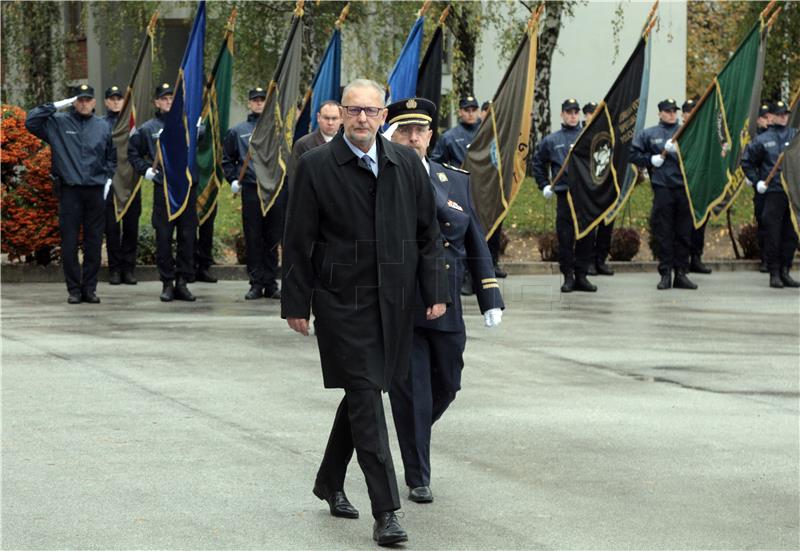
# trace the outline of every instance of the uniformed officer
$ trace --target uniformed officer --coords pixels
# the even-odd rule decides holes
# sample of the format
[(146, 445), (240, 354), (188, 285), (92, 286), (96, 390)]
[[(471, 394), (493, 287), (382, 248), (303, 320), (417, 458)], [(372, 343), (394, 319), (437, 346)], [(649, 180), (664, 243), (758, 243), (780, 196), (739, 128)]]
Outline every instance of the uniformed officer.
[[(157, 152), (157, 140), (164, 126), (162, 116), (170, 110), (173, 99), (173, 90), (170, 84), (164, 83), (156, 87), (154, 103), (157, 109), (155, 116), (139, 127), (129, 141), (128, 148), (128, 158), (135, 171), (153, 183), (153, 205), (152, 222), (156, 235), (156, 262), (162, 284), (161, 301), (168, 302), (173, 300), (194, 301), (195, 297), (187, 287), (187, 283), (194, 273), (194, 251), (196, 239), (197, 213), (195, 208), (186, 208), (180, 216), (171, 222), (168, 218), (166, 192), (161, 171), (152, 165)], [(177, 255), (173, 256), (172, 248), (174, 232), (177, 232)], [(188, 204), (194, 205), (196, 200), (196, 190), (192, 187)]]
[[(588, 270), (588, 275), (599, 275), (610, 276), (614, 275), (614, 271), (608, 264), (606, 260), (609, 254), (613, 235), (614, 221), (609, 224), (600, 223), (592, 233), (593, 245), (593, 251)], [(582, 127), (585, 127), (589, 119), (598, 106), (597, 102), (590, 101), (585, 104), (582, 109), (583, 117)]]
[[(126, 211), (121, 221), (117, 222), (114, 201), (114, 194), (109, 191), (106, 201), (105, 230), (109, 272), (109, 284), (114, 285), (119, 285), (123, 283), (134, 286), (137, 282), (133, 274), (136, 264), (138, 243), (139, 220), (141, 213), (141, 193), (136, 193), (129, 203)], [(106, 89), (105, 93), (106, 121), (112, 134), (124, 102), (123, 90), (115, 84)]]
[[(654, 195), (651, 215), (653, 232), (658, 246), (657, 256), (659, 260), (658, 268), (661, 278), (657, 286), (660, 291), (674, 287), (684, 289), (696, 289), (697, 287), (686, 275), (689, 265), (689, 260), (693, 222), (674, 143), (670, 140), (679, 127), (677, 112), (678, 106), (674, 99), (666, 99), (658, 103), (660, 124), (644, 130), (635, 136), (631, 148), (630, 162), (648, 170)], [(666, 150), (666, 157), (660, 154)], [(674, 270), (674, 280), (670, 277)]]
[[(59, 224), (63, 270), (68, 291), (68, 304), (85, 302), (95, 304), (101, 302), (96, 293), (97, 279), (100, 266), (104, 220), (104, 204), (116, 166), (116, 156), (108, 125), (93, 113), (96, 104), (93, 87), (83, 83), (74, 97), (35, 107), (27, 114), (26, 129), (50, 145), (52, 156), (51, 170), (59, 203)], [(83, 231), (83, 266), (78, 259), (79, 236)], [(72, 105), (74, 110), (58, 114), (58, 109)]]
[[(754, 190), (753, 199), (754, 213), (757, 225), (757, 238), (760, 255), (760, 260), (759, 271), (762, 273), (769, 273), (766, 257), (766, 232), (762, 217), (764, 202), (766, 194), (761, 194)], [(769, 103), (762, 101), (759, 110), (759, 114), (757, 120), (757, 136), (768, 130), (769, 124), (768, 114), (769, 108)], [(747, 179), (748, 184), (751, 188), (754, 184)]]
[[(712, 269), (703, 263), (702, 258), (704, 249), (705, 235), (707, 221), (702, 224), (700, 228), (692, 228), (689, 271), (694, 273), (707, 274), (712, 273)], [(692, 110), (696, 107), (697, 99), (689, 98), (682, 104), (681, 108), (684, 124)]]
[(481, 123), (478, 109), (479, 105), (475, 97), (468, 95), (460, 99), (458, 113), (459, 120), (457, 125), (443, 133), (438, 139), (435, 147), (430, 156), (431, 160), (458, 167), (462, 166), (466, 157), (466, 149), (476, 136)]
[(564, 174), (554, 186), (550, 179), (558, 174), (569, 151), (581, 132), (580, 119), (580, 105), (576, 99), (570, 98), (562, 103), (561, 116), (562, 122), (561, 129), (543, 138), (537, 147), (532, 164), (534, 177), (546, 200), (555, 194), (557, 198), (556, 228), (558, 237), (558, 257), (560, 269), (564, 277), (564, 283), (561, 288), (561, 292), (566, 293), (576, 291), (594, 292), (598, 289), (586, 278), (592, 255), (593, 243), (590, 235), (576, 241), (572, 218), (567, 196), (568, 186), (568, 175)]
[(748, 144), (742, 157), (741, 167), (749, 181), (756, 182), (756, 192), (765, 196), (762, 217), (766, 235), (765, 243), (767, 263), (770, 275), (770, 288), (800, 287), (800, 283), (790, 277), (790, 272), (798, 239), (793, 227), (787, 196), (780, 182), (781, 168), (779, 167), (769, 182), (765, 182), (781, 154), (797, 134), (798, 130), (787, 126), (789, 114), (788, 106), (781, 100), (770, 105), (768, 113), (769, 128)]
[(246, 120), (228, 130), (223, 143), (223, 167), (226, 179), (230, 182), (233, 193), (242, 193), (242, 216), (246, 253), (247, 270), (249, 278), (250, 288), (245, 297), (248, 301), (265, 297), (275, 299), (282, 298), (276, 281), (278, 267), (277, 248), (281, 240), (283, 219), (283, 200), (279, 197), (267, 215), (263, 217), (255, 171), (249, 162), (244, 177), (239, 181), (242, 165), (248, 154), (250, 138), (265, 106), (266, 92), (265, 88), (257, 87), (248, 92), (248, 108), (250, 112)]
[(387, 124), (398, 125), (391, 138), (393, 142), (409, 146), (416, 151), (429, 175), (436, 201), (437, 217), (444, 241), (446, 267), (449, 271), (450, 296), (452, 305), (443, 316), (434, 320), (426, 320), (425, 307), (418, 290), (410, 370), (407, 377), (394, 381), (389, 393), (405, 472), (405, 479), (410, 490), (409, 499), (419, 503), (431, 502), (433, 497), (430, 487), (430, 445), (432, 425), (440, 418), (455, 397), (460, 385), (466, 336), (459, 291), (464, 272), (471, 271), (477, 297), (487, 327), (495, 326), (500, 322), (504, 306), (483, 231), (473, 207), (468, 172), (425, 159), (432, 132), (430, 125), (435, 119), (436, 106), (425, 98), (409, 98), (388, 105)]

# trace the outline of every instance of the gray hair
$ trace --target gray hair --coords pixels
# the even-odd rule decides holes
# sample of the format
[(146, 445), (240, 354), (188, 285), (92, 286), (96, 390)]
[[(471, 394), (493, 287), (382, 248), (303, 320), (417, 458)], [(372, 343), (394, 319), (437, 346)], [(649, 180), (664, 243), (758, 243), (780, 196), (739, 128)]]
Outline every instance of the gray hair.
[(374, 80), (366, 79), (355, 79), (346, 85), (342, 94), (343, 99), (349, 92), (352, 88), (371, 88), (378, 92), (379, 96), (381, 99), (381, 104), (385, 106), (385, 88)]

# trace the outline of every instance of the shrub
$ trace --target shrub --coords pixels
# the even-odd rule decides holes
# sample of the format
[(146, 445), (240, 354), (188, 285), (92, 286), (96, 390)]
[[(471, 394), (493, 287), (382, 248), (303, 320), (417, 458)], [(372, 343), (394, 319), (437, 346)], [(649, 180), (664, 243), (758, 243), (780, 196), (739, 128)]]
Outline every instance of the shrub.
[(538, 247), (542, 261), (553, 262), (558, 260), (558, 240), (557, 233), (553, 231), (543, 233), (538, 236)]
[(750, 223), (742, 226), (739, 231), (738, 240), (742, 248), (744, 258), (749, 259), (760, 259), (760, 250), (758, 241), (757, 224)]
[(632, 228), (617, 228), (613, 230), (609, 254), (613, 260), (622, 261), (629, 261), (637, 255), (640, 249), (641, 239), (638, 231)]
[(2, 251), (8, 253), (10, 261), (24, 258), (26, 261), (47, 264), (59, 256), (60, 235), (58, 225), (58, 202), (55, 196), (50, 175), (51, 159), (49, 146), (28, 132), (24, 126), (26, 112), (15, 106), (2, 104), (2, 130), (0, 134), (0, 170), (2, 214), (0, 221)]
[(156, 244), (155, 231), (151, 225), (140, 225), (138, 238), (137, 261), (137, 265), (152, 265), (156, 264)]

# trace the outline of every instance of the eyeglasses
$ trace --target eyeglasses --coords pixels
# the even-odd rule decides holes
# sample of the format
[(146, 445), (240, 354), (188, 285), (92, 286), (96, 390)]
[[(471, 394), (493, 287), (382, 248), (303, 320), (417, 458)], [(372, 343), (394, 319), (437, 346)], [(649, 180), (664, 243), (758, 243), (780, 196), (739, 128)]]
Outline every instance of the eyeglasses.
[(349, 116), (354, 117), (359, 116), (362, 111), (369, 117), (373, 118), (378, 116), (384, 108), (380, 107), (356, 106), (341, 106)]

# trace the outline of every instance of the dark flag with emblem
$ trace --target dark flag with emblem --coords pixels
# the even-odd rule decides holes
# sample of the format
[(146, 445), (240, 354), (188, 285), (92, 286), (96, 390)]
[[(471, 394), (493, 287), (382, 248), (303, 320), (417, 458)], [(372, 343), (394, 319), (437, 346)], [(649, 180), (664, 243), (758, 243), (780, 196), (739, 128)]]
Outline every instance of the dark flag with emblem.
[[(436, 105), (438, 113), (441, 106), (441, 87), (443, 64), (443, 24), (449, 12), (449, 5), (442, 14), (429, 44), (424, 55), (418, 71), (416, 90), (416, 96), (428, 99)], [(433, 149), (438, 137), (438, 125), (435, 119), (431, 125), (432, 134), (429, 146), (429, 152)]]
[[(781, 179), (781, 183), (789, 199), (789, 203), (791, 218), (796, 233), (800, 238), (800, 132), (798, 133), (783, 152), (782, 170), (780, 174)], [(800, 130), (800, 90), (798, 90), (791, 104), (791, 117), (789, 122), (789, 126)]]
[(478, 216), (488, 239), (507, 215), (525, 177), (527, 156), (528, 156), (536, 65), (538, 24), (543, 8), (541, 4), (532, 15), (522, 40), (489, 106), (489, 110), (467, 152), (463, 168), (470, 172), (473, 199)]
[(153, 79), (152, 74), (153, 45), (155, 26), (157, 19), (157, 14), (152, 17), (147, 29), (129, 85), (126, 91), (123, 105), (112, 132), (112, 139), (116, 150), (117, 160), (116, 171), (113, 178), (114, 203), (117, 222), (121, 221), (133, 199), (140, 189), (140, 177), (128, 161), (127, 152), (129, 137), (135, 132), (137, 123), (145, 120), (152, 106)]
[[(283, 186), (293, 141), (301, 78), (302, 61), (302, 44), (304, 31), (302, 2), (298, 2), (292, 20), (291, 27), (273, 78), (269, 84), (264, 109), (251, 136), (248, 158), (256, 174), (258, 194), (261, 204), (262, 214), (266, 215), (273, 205)], [(243, 175), (247, 167), (244, 163), (239, 179), (243, 181)]]
[[(599, 104), (573, 146), (564, 162), (561, 173), (554, 180), (554, 184), (561, 178), (565, 178), (569, 185), (567, 197), (572, 214), (576, 238), (583, 238), (608, 215), (620, 197), (620, 186), (626, 174), (631, 144), (633, 140), (639, 107), (645, 63), (648, 34), (644, 34), (607, 94)], [(647, 26), (648, 33), (651, 26)]]

